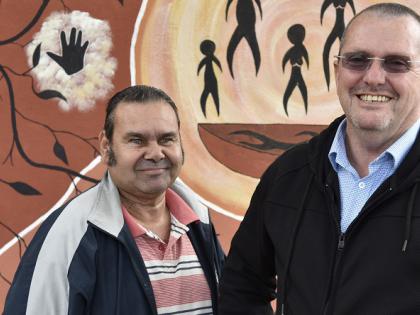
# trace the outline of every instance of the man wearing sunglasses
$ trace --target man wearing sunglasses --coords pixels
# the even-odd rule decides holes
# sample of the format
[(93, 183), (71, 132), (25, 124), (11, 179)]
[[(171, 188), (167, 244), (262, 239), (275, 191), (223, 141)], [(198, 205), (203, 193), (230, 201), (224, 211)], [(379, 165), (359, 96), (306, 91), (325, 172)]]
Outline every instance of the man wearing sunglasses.
[(389, 315), (420, 314), (420, 139), (418, 135), (420, 122), (420, 17), (416, 12), (400, 4), (383, 3), (368, 7), (352, 19), (343, 36), (334, 64), (338, 97), (345, 114), (333, 122), (326, 130), (306, 144), (298, 145), (284, 154), (270, 166), (263, 176), (254, 194), (248, 211), (232, 242), (231, 249), (222, 276), (220, 290), (220, 314), (272, 314), (271, 301), (277, 297), (277, 314), (301, 314), (346, 315), (350, 314)]

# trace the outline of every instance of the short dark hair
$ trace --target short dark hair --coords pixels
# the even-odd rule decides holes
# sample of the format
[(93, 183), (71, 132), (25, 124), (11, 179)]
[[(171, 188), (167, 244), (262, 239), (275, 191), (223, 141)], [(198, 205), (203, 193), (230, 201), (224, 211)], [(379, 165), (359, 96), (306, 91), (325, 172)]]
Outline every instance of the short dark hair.
[(104, 126), (105, 135), (111, 143), (114, 129), (114, 121), (115, 111), (118, 105), (123, 102), (146, 103), (157, 101), (162, 101), (166, 103), (171, 106), (175, 113), (179, 129), (180, 125), (180, 121), (178, 113), (177, 107), (174, 102), (166, 93), (159, 89), (154, 87), (143, 85), (135, 85), (124, 89), (116, 93), (109, 101), (106, 110), (106, 114)]
[(364, 9), (355, 15), (350, 21), (347, 25), (343, 33), (340, 43), (339, 52), (341, 53), (342, 48), (344, 45), (346, 36), (351, 25), (358, 17), (366, 13), (374, 13), (379, 15), (383, 15), (388, 17), (392, 17), (411, 16), (420, 24), (420, 15), (410, 8), (404, 5), (397, 3), (379, 3), (370, 6)]

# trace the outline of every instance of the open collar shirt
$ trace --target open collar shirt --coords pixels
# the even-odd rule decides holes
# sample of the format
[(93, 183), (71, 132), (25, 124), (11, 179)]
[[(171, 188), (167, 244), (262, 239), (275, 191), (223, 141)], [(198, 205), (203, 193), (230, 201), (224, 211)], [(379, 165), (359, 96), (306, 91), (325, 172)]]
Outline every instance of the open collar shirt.
[(157, 234), (138, 223), (134, 217), (122, 206), (124, 219), (136, 243), (145, 264), (153, 289), (158, 315), (203, 314), (212, 314), (212, 303), (210, 289), (200, 262), (187, 233), (189, 229), (188, 225), (199, 220), (199, 218), (183, 199), (170, 189), (168, 189), (165, 196), (167, 206), (171, 215), (171, 221), (170, 236), (167, 242), (163, 241)]
[(413, 145), (420, 127), (420, 120), (414, 123), (401, 137), (369, 164), (368, 168), (369, 174), (362, 178), (350, 163), (347, 156), (345, 141), (347, 119), (344, 119), (339, 126), (329, 152), (328, 157), (331, 164), (338, 176), (339, 182), (341, 206), (341, 230), (343, 234), (358, 215), (367, 201), (373, 194), (376, 190), (388, 177), (392, 175), (401, 163)]

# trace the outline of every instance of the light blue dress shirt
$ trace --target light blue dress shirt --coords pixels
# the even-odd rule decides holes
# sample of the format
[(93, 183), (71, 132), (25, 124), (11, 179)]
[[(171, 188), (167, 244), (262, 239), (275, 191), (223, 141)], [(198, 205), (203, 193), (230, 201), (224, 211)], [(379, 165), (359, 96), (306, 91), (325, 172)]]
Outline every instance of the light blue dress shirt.
[(401, 137), (369, 164), (368, 168), (369, 172), (367, 176), (360, 178), (357, 172), (350, 163), (347, 157), (345, 142), (345, 136), (347, 120), (345, 118), (339, 126), (329, 152), (328, 157), (333, 168), (338, 175), (341, 201), (341, 230), (344, 234), (348, 227), (358, 215), (367, 201), (381, 184), (390, 176), (394, 173), (414, 143), (420, 127), (420, 120), (413, 124)]

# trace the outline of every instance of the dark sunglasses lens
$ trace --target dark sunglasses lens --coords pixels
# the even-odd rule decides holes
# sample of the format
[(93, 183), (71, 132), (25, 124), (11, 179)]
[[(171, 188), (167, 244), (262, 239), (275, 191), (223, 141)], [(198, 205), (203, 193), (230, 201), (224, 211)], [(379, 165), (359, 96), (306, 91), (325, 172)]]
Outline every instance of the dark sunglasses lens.
[(370, 61), (366, 56), (360, 55), (348, 55), (343, 58), (343, 66), (344, 66), (349, 69), (357, 71), (362, 71), (366, 70), (369, 65)]
[(392, 56), (390, 57), (386, 57), (383, 64), (384, 68), (387, 72), (396, 73), (404, 73), (409, 71), (410, 69), (410, 63), (405, 59), (401, 57), (396, 56)]

